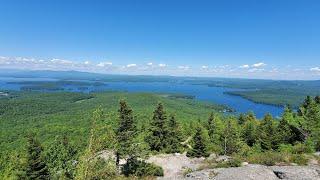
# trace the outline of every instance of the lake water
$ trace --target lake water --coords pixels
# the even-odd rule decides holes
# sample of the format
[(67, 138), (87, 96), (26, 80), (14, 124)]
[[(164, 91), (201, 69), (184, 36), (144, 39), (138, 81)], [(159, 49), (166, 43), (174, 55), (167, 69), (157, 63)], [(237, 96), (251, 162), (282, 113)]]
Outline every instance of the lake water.
[[(66, 90), (64, 91), (79, 92), (104, 91), (109, 90), (119, 91), (136, 92), (145, 92), (168, 93), (176, 93), (190, 95), (194, 96), (198, 100), (210, 102), (214, 103), (219, 104), (227, 105), (233, 109), (238, 113), (244, 113), (249, 111), (253, 111), (259, 119), (267, 113), (271, 113), (274, 117), (282, 115), (283, 108), (281, 107), (264, 104), (255, 103), (239, 96), (236, 96), (225, 94), (226, 91), (238, 90), (240, 89), (234, 89), (219, 87), (209, 87), (206, 85), (195, 85), (184, 83), (157, 82), (108, 82), (104, 85), (100, 86), (89, 86), (85, 88), (79, 88), (79, 86), (73, 85), (67, 85), (62, 87)], [(11, 82), (18, 81), (16, 82), (27, 81), (55, 81), (55, 79), (23, 78), (0, 78), (0, 90), (19, 90), (24, 85), (20, 84), (9, 84), (6, 82)]]

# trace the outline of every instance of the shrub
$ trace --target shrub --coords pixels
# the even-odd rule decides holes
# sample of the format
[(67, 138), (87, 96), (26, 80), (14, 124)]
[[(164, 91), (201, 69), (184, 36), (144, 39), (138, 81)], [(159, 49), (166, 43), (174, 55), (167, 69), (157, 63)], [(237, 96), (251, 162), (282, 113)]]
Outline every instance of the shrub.
[(284, 157), (285, 158), (282, 154), (277, 152), (267, 151), (268, 152), (261, 153), (257, 153), (250, 155), (247, 159), (250, 163), (254, 163), (261, 164), (269, 166), (275, 165), (275, 164), (280, 162), (284, 162), (285, 161)]
[(240, 167), (242, 162), (239, 158), (235, 158), (228, 161), (222, 162), (221, 162), (216, 165), (217, 168), (221, 168), (236, 167)]
[(157, 166), (153, 164), (147, 163), (144, 161), (138, 160), (135, 158), (132, 158), (128, 159), (126, 164), (123, 166), (122, 171), (125, 176), (131, 176), (129, 175), (138, 176), (163, 176), (163, 171), (162, 167)]
[(294, 145), (292, 149), (292, 153), (296, 154), (311, 153), (313, 152), (313, 148), (312, 145), (308, 144), (298, 143), (295, 145)]
[(291, 156), (290, 161), (295, 163), (299, 165), (307, 165), (308, 161), (307, 157), (305, 155), (301, 154), (295, 154)]
[(279, 152), (289, 154), (293, 152), (293, 146), (290, 144), (280, 144), (278, 150)]

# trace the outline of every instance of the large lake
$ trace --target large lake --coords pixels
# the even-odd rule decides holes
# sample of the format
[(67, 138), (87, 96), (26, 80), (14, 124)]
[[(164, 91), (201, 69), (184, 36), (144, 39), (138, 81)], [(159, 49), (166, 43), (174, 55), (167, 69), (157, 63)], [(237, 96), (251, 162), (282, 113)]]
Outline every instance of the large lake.
[[(253, 111), (259, 119), (267, 113), (271, 113), (275, 117), (280, 116), (284, 108), (280, 107), (271, 105), (255, 103), (241, 97), (225, 94), (226, 91), (238, 90), (240, 89), (234, 89), (219, 87), (210, 87), (206, 85), (194, 85), (185, 83), (155, 82), (106, 82), (105, 85), (95, 86), (89, 86), (85, 88), (80, 88), (75, 85), (69, 85), (63, 86), (64, 91), (79, 92), (103, 91), (110, 90), (118, 91), (137, 92), (145, 92), (168, 93), (177, 93), (189, 95), (194, 96), (198, 100), (216, 103), (226, 105), (234, 109), (238, 113), (244, 113), (249, 111)], [(20, 90), (20, 88), (26, 84), (8, 84), (8, 82), (35, 81), (56, 81), (53, 79), (48, 79), (30, 78), (26, 79), (22, 78), (0, 78), (0, 90)]]

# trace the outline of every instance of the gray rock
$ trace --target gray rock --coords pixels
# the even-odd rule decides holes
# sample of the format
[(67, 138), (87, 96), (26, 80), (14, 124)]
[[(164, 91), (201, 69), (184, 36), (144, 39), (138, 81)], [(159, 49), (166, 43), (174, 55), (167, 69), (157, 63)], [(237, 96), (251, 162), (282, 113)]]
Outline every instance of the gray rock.
[(221, 162), (221, 161), (225, 162), (230, 160), (231, 158), (232, 157), (225, 155), (221, 155), (223, 156), (219, 156), (216, 160), (217, 162)]
[(210, 161), (211, 161), (216, 159), (217, 157), (218, 156), (214, 153), (210, 154), (210, 156), (206, 159)]
[(319, 175), (320, 169), (320, 168), (316, 166), (271, 166), (267, 168), (271, 169), (276, 175), (278, 175), (279, 180), (280, 179), (301, 180), (319, 180), (320, 178), (320, 173)]
[(248, 164), (247, 166), (234, 168), (229, 168), (207, 169), (190, 173), (185, 176), (185, 179), (203, 179), (226, 180), (231, 180), (235, 179), (240, 180), (277, 180), (281, 179), (294, 180), (320, 180), (320, 170), (319, 166), (272, 166), (268, 167), (268, 166)]

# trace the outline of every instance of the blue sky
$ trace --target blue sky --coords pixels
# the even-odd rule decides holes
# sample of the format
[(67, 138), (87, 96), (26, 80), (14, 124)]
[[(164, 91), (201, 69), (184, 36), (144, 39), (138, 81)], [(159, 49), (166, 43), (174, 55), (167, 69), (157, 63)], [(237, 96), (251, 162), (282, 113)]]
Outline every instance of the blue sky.
[(134, 74), (154, 74), (208, 76), (285, 79), (320, 79), (320, 1), (314, 0), (210, 0), (112, 0), (86, 0), (27, 0), (0, 0), (0, 68), (50, 69), (59, 70), (77, 70), (107, 73)]

